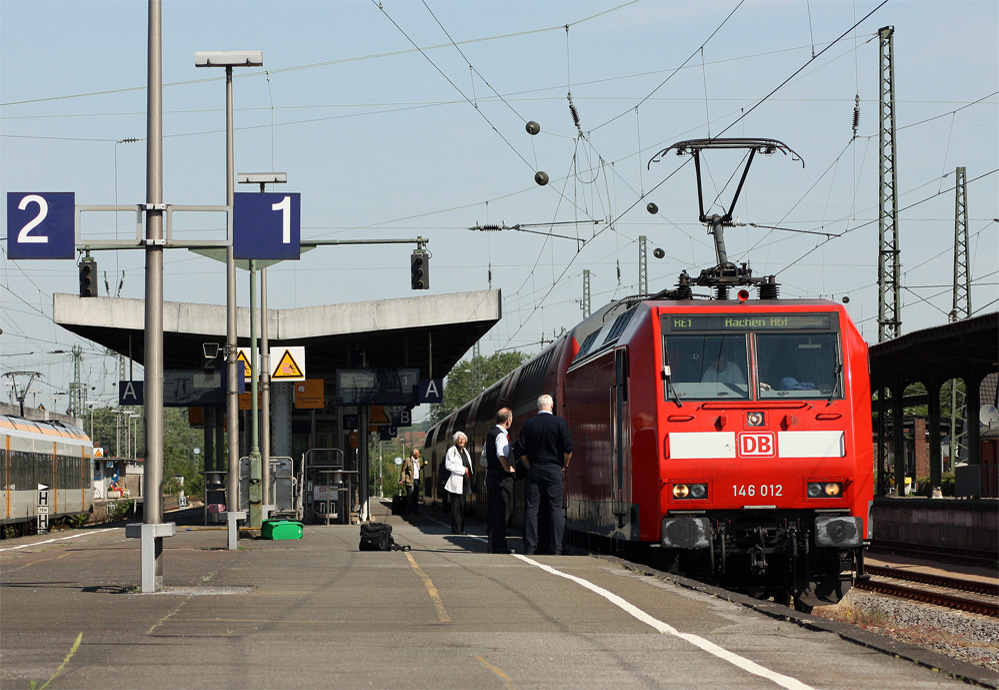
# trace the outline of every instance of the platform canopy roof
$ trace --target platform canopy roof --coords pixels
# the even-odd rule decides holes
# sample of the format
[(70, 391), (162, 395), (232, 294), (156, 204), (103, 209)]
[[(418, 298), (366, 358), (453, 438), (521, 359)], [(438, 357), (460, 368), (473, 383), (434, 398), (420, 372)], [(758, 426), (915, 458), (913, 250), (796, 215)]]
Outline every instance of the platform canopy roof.
[[(476, 291), (268, 311), (268, 347), (305, 346), (305, 369), (309, 378), (333, 377), (337, 369), (358, 368), (361, 363), (370, 368), (419, 368), (421, 378), (442, 378), (501, 317), (501, 294), (499, 290)], [(143, 300), (105, 297), (85, 298), (67, 294), (55, 294), (53, 322), (78, 335), (142, 363), (144, 358), (144, 330), (145, 304)], [(198, 369), (205, 365), (204, 343), (216, 343), (225, 351), (226, 308), (222, 306), (165, 301), (163, 312), (165, 370)], [(250, 309), (239, 307), (237, 315), (239, 347), (250, 346)]]
[(870, 347), (872, 385), (894, 381), (925, 382), (934, 378), (940, 381), (961, 377), (981, 377), (996, 370), (999, 365), (999, 313), (994, 312), (910, 333)]

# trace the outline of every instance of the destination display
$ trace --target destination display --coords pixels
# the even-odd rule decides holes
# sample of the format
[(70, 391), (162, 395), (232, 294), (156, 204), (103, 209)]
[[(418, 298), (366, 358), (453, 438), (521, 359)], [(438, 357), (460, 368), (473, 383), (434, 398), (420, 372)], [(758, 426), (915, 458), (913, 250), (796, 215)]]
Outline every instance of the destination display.
[(821, 314), (736, 314), (702, 315), (663, 315), (662, 320), (664, 330), (687, 332), (704, 331), (736, 331), (743, 332), (747, 330), (761, 331), (766, 330), (830, 330), (836, 322), (834, 314), (825, 313)]
[(369, 369), (337, 370), (337, 386), (336, 397), (338, 405), (410, 405), (416, 402), (417, 387), (419, 380), (419, 369)]

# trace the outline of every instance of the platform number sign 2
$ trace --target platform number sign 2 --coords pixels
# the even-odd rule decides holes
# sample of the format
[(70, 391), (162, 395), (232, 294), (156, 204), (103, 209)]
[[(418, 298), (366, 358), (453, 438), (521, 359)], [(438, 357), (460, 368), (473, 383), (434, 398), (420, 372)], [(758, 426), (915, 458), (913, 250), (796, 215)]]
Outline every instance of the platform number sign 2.
[(300, 258), (300, 193), (240, 193), (235, 195), (233, 217), (233, 250), (235, 259), (264, 259), (279, 260)]
[(75, 196), (73, 192), (50, 193), (25, 193), (7, 192), (7, 218), (8, 256), (12, 259), (72, 259), (75, 255)]

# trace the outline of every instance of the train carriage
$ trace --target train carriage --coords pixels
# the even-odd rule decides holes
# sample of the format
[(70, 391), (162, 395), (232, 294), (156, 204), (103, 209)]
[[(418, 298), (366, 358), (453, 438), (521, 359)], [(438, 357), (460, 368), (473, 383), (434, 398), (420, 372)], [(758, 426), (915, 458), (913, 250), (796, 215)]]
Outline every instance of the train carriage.
[(90, 513), (93, 503), (93, 445), (90, 439), (79, 427), (64, 422), (32, 420), (10, 415), (0, 415), (0, 472), (2, 476), (2, 490), (0, 494), (0, 525), (19, 532), (31, 527), (37, 519), (38, 484), (48, 487), (49, 520), (54, 521), (78, 514)]

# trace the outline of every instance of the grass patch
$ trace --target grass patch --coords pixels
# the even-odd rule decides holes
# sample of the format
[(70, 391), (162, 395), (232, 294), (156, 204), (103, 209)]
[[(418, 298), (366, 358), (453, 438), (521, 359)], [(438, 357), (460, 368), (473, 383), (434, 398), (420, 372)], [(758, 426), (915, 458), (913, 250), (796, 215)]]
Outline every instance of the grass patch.
[(82, 631), (77, 637), (69, 652), (62, 663), (44, 684), (39, 685), (37, 681), (31, 681), (29, 685), (31, 690), (45, 690), (66, 666), (77, 651), (82, 641)]

